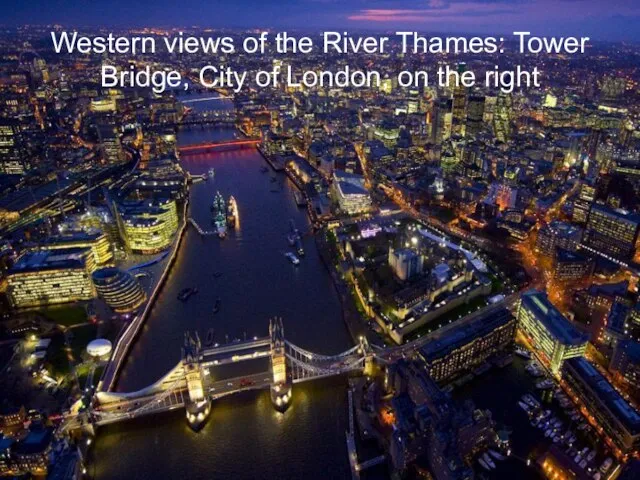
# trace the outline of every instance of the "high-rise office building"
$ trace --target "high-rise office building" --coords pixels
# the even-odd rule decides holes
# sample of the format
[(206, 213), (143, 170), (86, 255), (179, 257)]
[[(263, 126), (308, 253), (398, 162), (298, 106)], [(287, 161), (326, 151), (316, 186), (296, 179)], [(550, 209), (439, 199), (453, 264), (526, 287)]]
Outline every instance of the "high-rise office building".
[(475, 137), (482, 131), (485, 106), (485, 96), (476, 94), (469, 96), (467, 103), (465, 136), (470, 137)]
[(544, 293), (535, 290), (531, 290), (522, 294), (517, 312), (518, 326), (532, 344), (536, 353), (552, 372), (558, 373), (564, 361), (568, 358), (584, 355), (588, 340), (588, 335), (580, 331), (575, 327), (557, 310)]
[(500, 92), (497, 98), (493, 118), (493, 125), (494, 135), (498, 141), (505, 143), (510, 139), (511, 135), (512, 98), (510, 94)]
[(0, 119), (0, 173), (5, 174), (21, 175), (30, 169), (31, 165), (24, 147), (19, 125), (16, 121), (9, 119)]
[(128, 202), (120, 204), (117, 209), (119, 226), (126, 246), (129, 251), (136, 253), (148, 254), (160, 252), (170, 246), (178, 227), (178, 216), (176, 202), (170, 199), (158, 199), (151, 202)]
[(95, 230), (88, 232), (78, 231), (65, 233), (48, 237), (42, 244), (42, 249), (53, 250), (75, 248), (90, 248), (96, 265), (103, 265), (112, 260), (113, 256), (112, 246), (107, 235), (99, 230)]
[(575, 251), (580, 243), (582, 236), (582, 230), (568, 223), (557, 220), (554, 220), (540, 228), (536, 241), (536, 249), (546, 256), (550, 258), (554, 257), (557, 249), (560, 248), (570, 251)]
[(577, 223), (584, 224), (587, 220), (591, 206), (595, 198), (595, 188), (587, 183), (580, 186), (580, 192), (577, 199), (574, 202), (572, 220)]
[(125, 160), (125, 156), (119, 135), (118, 135), (114, 126), (110, 125), (100, 125), (98, 128), (98, 133), (102, 158), (105, 163), (112, 164), (120, 163)]
[(433, 141), (437, 144), (440, 144), (451, 136), (452, 130), (452, 100), (448, 99), (440, 99), (434, 107), (434, 112), (432, 128)]
[(590, 250), (612, 258), (624, 261), (633, 257), (640, 227), (640, 215), (619, 209), (614, 209), (598, 204), (593, 204), (590, 210), (584, 235), (583, 242)]
[[(452, 112), (452, 133), (457, 135), (464, 136), (465, 134), (465, 124), (467, 97), (467, 88), (458, 80), (458, 84), (453, 87)], [(457, 68), (457, 71), (460, 76), (466, 69), (466, 64), (460, 63)]]

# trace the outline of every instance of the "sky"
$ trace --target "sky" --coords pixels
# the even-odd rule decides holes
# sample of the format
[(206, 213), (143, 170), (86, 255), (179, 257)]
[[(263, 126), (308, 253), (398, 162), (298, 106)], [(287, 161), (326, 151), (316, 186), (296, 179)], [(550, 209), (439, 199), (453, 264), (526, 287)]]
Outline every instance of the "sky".
[(11, 8), (4, 8), (0, 24), (9, 26), (56, 23), (66, 26), (94, 26), (115, 27), (138, 26), (181, 26), (275, 28), (283, 30), (307, 29), (376, 30), (416, 30), (426, 33), (473, 33), (491, 35), (507, 34), (516, 31), (529, 31), (536, 35), (562, 35), (589, 36), (594, 40), (617, 40), (640, 41), (640, 0), (227, 0), (108, 0), (34, 0), (11, 3)]

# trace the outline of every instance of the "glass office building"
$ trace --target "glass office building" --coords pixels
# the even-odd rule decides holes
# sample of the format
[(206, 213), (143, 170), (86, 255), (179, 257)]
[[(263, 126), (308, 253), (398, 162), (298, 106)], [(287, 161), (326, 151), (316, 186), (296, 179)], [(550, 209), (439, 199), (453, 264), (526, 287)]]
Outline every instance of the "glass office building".
[(582, 356), (585, 352), (589, 336), (575, 327), (557, 310), (544, 293), (536, 290), (530, 290), (522, 295), (517, 312), (518, 325), (520, 330), (532, 344), (535, 352), (553, 373), (559, 373), (563, 361), (569, 358)]

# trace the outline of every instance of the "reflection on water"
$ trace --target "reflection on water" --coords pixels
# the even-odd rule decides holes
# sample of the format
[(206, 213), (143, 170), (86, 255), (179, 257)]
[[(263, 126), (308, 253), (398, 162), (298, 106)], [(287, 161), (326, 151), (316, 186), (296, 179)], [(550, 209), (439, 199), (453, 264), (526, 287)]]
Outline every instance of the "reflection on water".
[[(203, 339), (210, 328), (215, 329), (215, 342), (267, 334), (268, 320), (273, 315), (283, 316), (286, 337), (304, 348), (324, 353), (333, 353), (347, 349), (352, 344), (342, 320), (339, 300), (330, 278), (320, 259), (312, 236), (303, 239), (306, 255), (297, 269), (286, 260), (288, 221), (293, 219), (302, 232), (308, 230), (309, 223), (303, 210), (296, 207), (293, 197), (293, 187), (283, 176), (276, 182), (280, 189), (274, 193), (269, 174), (259, 170), (266, 163), (255, 149), (248, 149), (183, 158), (183, 167), (195, 174), (205, 173), (211, 168), (215, 168), (215, 180), (194, 184), (191, 193), (191, 215), (205, 230), (211, 227), (210, 205), (216, 191), (236, 197), (240, 216), (240, 226), (222, 241), (215, 237), (200, 237), (192, 227), (188, 229), (176, 263), (139, 339), (133, 348), (118, 385), (120, 392), (140, 388), (156, 380), (179, 361), (183, 331), (196, 329)], [(148, 417), (100, 429), (89, 471), (98, 478), (248, 478), (349, 478), (344, 432), (347, 426), (346, 383), (343, 377), (295, 385), (292, 406), (284, 415), (273, 410), (267, 392), (244, 393), (214, 402), (210, 420), (200, 433), (195, 434), (188, 428), (182, 411)], [(180, 144), (230, 137), (230, 131), (197, 128), (180, 133)], [(197, 286), (200, 292), (183, 304), (176, 297), (181, 288)], [(214, 315), (213, 308), (217, 297), (221, 299), (220, 311)]]

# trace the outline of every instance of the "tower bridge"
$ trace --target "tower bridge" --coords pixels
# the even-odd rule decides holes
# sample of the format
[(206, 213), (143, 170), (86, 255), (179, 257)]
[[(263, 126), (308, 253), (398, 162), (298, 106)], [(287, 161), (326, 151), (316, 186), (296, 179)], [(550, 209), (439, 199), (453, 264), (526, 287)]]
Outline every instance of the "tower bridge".
[[(182, 360), (159, 380), (144, 388), (134, 392), (121, 392), (99, 391), (91, 398), (89, 407), (80, 411), (76, 409), (66, 415), (60, 427), (63, 432), (83, 428), (91, 430), (97, 426), (133, 419), (141, 416), (184, 408), (190, 425), (197, 430), (206, 420), (212, 406), (211, 402), (223, 397), (248, 390), (270, 389), (272, 403), (277, 410), (284, 411), (289, 407), (294, 384), (354, 372), (371, 373), (375, 362), (388, 363), (415, 352), (428, 341), (446, 334), (454, 325), (445, 326), (431, 334), (399, 346), (385, 347), (369, 344), (363, 337), (354, 347), (335, 355), (324, 355), (306, 350), (285, 339), (282, 319), (276, 318), (270, 321), (269, 336), (202, 349), (198, 336), (185, 335)], [(268, 357), (270, 366), (265, 371), (223, 380), (217, 377), (216, 367), (232, 363), (238, 363)], [(496, 309), (513, 306), (520, 293), (516, 292), (501, 301), (481, 309), (455, 324), (470, 322), (479, 315), (489, 314)]]
[[(80, 428), (100, 426), (182, 408), (186, 410), (187, 421), (194, 430), (201, 428), (209, 415), (213, 401), (242, 391), (268, 389), (275, 409), (285, 411), (290, 404), (294, 384), (346, 373), (364, 371), (370, 366), (376, 351), (363, 339), (354, 347), (335, 355), (322, 355), (303, 349), (285, 339), (282, 319), (275, 318), (270, 321), (269, 336), (256, 338), (246, 341), (203, 348), (198, 335), (185, 334), (181, 361), (161, 378), (149, 386), (133, 392), (119, 392), (99, 391), (93, 397), (88, 408), (74, 413), (69, 413), (61, 425), (61, 431), (68, 431)], [(269, 358), (269, 367), (265, 371), (233, 378), (216, 379), (216, 367), (227, 364), (260, 359)]]

